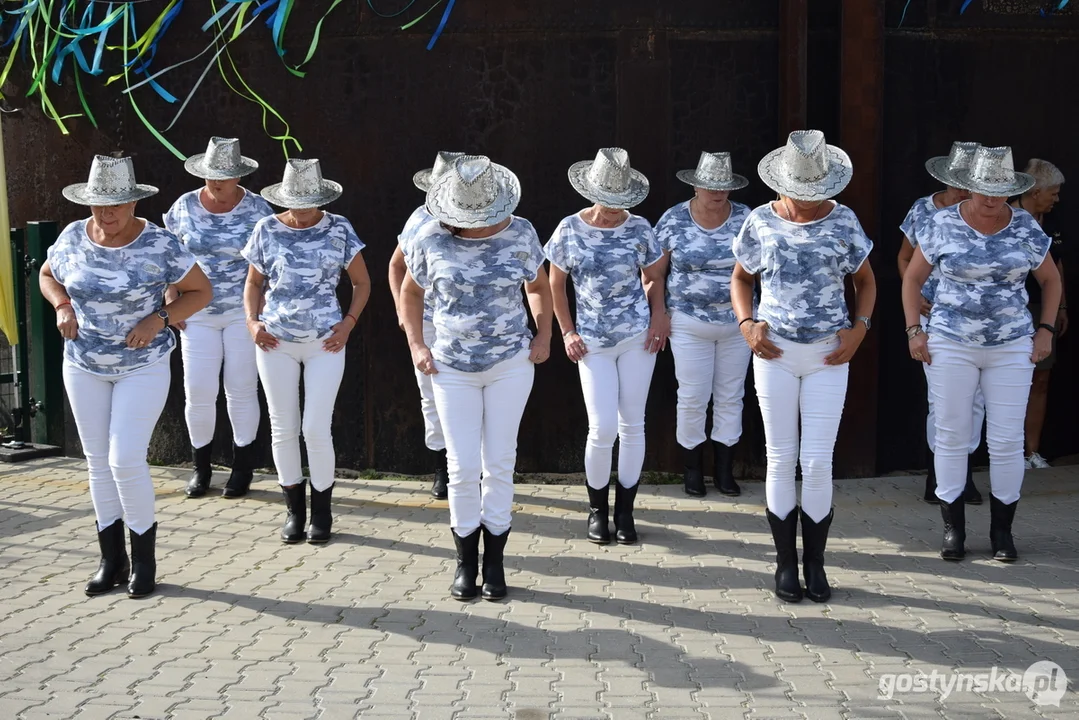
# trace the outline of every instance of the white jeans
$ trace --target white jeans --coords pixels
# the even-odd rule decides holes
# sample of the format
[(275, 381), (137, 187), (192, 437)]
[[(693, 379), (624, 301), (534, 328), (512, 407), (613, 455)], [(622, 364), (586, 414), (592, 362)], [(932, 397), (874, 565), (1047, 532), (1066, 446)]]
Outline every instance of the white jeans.
[(962, 493), (965, 484), (972, 419), (972, 411), (979, 386), (985, 398), (992, 495), (1007, 505), (1019, 500), (1024, 474), (1024, 423), (1034, 367), (1031, 359), (1033, 340), (1026, 337), (1003, 345), (988, 347), (961, 344), (939, 336), (930, 336), (928, 344), (932, 363), (928, 368), (928, 377), (937, 417), (935, 467), (937, 478), (937, 498), (950, 504)]
[(831, 510), (833, 490), (833, 455), (846, 395), (849, 365), (825, 366), (823, 359), (839, 345), (838, 339), (814, 343), (798, 343), (770, 334), (770, 339), (784, 354), (773, 361), (754, 357), (755, 384), (765, 427), (767, 464), (766, 481), (767, 506), (778, 518), (785, 518), (798, 505), (795, 485), (796, 463), (800, 463), (802, 471), (802, 510), (815, 522), (822, 520)]
[(256, 352), (258, 371), (267, 399), (271, 429), (272, 451), (280, 485), (290, 486), (301, 482), (303, 478), (299, 440), (301, 425), (299, 390), (302, 365), (305, 400), (302, 416), (302, 432), (306, 448), (311, 484), (315, 490), (324, 491), (334, 483), (335, 457), (331, 428), (333, 412), (345, 365), (345, 350), (335, 354), (322, 349), (322, 339), (302, 343), (281, 341), (274, 350)]
[(184, 367), (185, 413), (191, 444), (195, 448), (202, 448), (213, 440), (217, 415), (216, 408), (222, 368), (227, 409), (236, 446), (245, 447), (255, 440), (261, 415), (257, 394), (258, 376), (255, 355), (256, 348), (247, 328), (245, 317), (241, 312), (222, 315), (207, 315), (200, 313), (189, 319), (181, 333), (181, 349)]
[(610, 481), (614, 441), (619, 439), (618, 481), (625, 488), (638, 484), (645, 456), (645, 408), (656, 357), (645, 349), (646, 332), (612, 347), (590, 348), (578, 365), (589, 425), (585, 451), (585, 469), (588, 486), (598, 489), (607, 486)]
[[(981, 443), (982, 429), (985, 417), (985, 401), (980, 386), (975, 394), (972, 418), (972, 432), (968, 454), (973, 454)], [(931, 390), (928, 394), (928, 409), (926, 421), (926, 432), (927, 444), (932, 453), (936, 453), (936, 413)], [(928, 332), (928, 318), (921, 317), (923, 331)], [(929, 366), (922, 363), (928, 386), (929, 378)]]
[[(443, 450), (446, 445), (434, 398), (432, 376), (426, 374), (415, 368), (415, 373), (421, 397), (421, 410), (423, 418), (425, 431), (425, 444), (430, 450), (437, 451)], [(430, 348), (435, 340), (435, 330), (433, 324), (425, 321), (423, 325), (423, 335), (425, 344)]]
[(677, 400), (677, 441), (683, 448), (692, 449), (705, 442), (706, 413), (709, 397), (713, 400), (711, 439), (729, 446), (735, 445), (741, 437), (745, 381), (752, 353), (736, 324), (715, 324), (703, 322), (677, 310), (672, 316), (670, 342), (675, 361), (675, 372), (678, 383)]
[(128, 528), (141, 536), (155, 523), (154, 490), (147, 459), (148, 445), (167, 398), (170, 384), (169, 360), (167, 356), (157, 363), (117, 377), (100, 376), (84, 371), (66, 360), (63, 365), (63, 379), (87, 463), (90, 491), (99, 531), (123, 517)]
[(482, 525), (497, 536), (510, 529), (514, 491), (513, 482), (520, 422), (533, 385), (534, 366), (526, 349), (518, 355), (481, 372), (463, 372), (436, 362), (437, 374), (432, 376), (435, 401), (445, 434), (449, 480), (448, 486), (451, 528), (460, 536), (468, 536)]

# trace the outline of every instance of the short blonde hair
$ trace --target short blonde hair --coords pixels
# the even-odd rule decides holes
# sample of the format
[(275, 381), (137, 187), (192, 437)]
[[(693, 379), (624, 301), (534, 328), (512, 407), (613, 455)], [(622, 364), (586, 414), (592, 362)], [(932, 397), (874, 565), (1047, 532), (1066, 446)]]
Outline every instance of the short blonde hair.
[(1065, 179), (1062, 173), (1055, 165), (1048, 161), (1036, 158), (1032, 158), (1028, 162), (1024, 170), (1024, 172), (1033, 176), (1036, 180), (1035, 184), (1027, 193), (1040, 189), (1055, 187), (1064, 183)]

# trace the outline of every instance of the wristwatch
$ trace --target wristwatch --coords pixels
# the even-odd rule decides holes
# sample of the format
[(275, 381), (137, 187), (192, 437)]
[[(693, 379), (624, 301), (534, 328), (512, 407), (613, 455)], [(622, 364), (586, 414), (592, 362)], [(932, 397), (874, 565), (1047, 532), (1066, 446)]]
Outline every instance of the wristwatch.
[(161, 308), (156, 315), (164, 321), (164, 327), (168, 328), (170, 323), (169, 314), (165, 308)]
[(869, 317), (861, 316), (855, 317), (855, 321), (862, 321), (864, 324), (867, 331), (871, 328), (871, 322)]

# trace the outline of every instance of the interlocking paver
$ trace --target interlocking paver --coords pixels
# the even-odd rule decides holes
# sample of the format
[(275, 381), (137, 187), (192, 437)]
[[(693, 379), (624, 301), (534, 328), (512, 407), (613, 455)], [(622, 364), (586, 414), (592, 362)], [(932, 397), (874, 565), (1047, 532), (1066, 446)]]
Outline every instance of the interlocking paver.
[(640, 545), (598, 547), (584, 541), (585, 499), (582, 485), (518, 485), (515, 527), (506, 555), (511, 598), (503, 603), (456, 603), (447, 596), (454, 558), (445, 503), (430, 500), (424, 483), (400, 479), (340, 480), (335, 491), (336, 537), (326, 547), (284, 546), (275, 538), (283, 507), (272, 478), (258, 477), (249, 496), (239, 501), (183, 498), (184, 470), (154, 468), (159, 512), (159, 592), (138, 603), (116, 593), (87, 599), (80, 589), (96, 566), (96, 542), (82, 463), (52, 458), (0, 470), (7, 492), (0, 502), (0, 581), (5, 589), (0, 629), (0, 718), (135, 718), (345, 719), (670, 720), (745, 718), (896, 718), (1075, 717), (1079, 699), (1070, 689), (1057, 706), (1037, 706), (1022, 693), (954, 692), (942, 702), (936, 693), (881, 692), (883, 677), (989, 671), (994, 665), (1020, 674), (1036, 660), (1052, 660), (1079, 680), (1079, 518), (1078, 467), (1031, 473), (1015, 528), (1021, 561), (1006, 567), (988, 558), (988, 506), (968, 508), (968, 560), (953, 565), (938, 560), (939, 514), (920, 503), (918, 477), (838, 481), (828, 569), (835, 591), (829, 604), (782, 604), (771, 593), (774, 551), (763, 516), (763, 485), (747, 482), (739, 500), (686, 498), (678, 486), (643, 486), (639, 495)]

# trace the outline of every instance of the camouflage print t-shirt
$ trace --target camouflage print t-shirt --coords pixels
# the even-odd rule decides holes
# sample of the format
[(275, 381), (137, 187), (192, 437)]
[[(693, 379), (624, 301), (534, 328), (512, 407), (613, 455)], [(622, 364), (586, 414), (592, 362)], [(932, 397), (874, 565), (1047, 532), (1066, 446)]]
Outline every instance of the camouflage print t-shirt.
[(104, 247), (92, 241), (87, 234), (87, 220), (81, 220), (68, 225), (46, 253), (53, 277), (63, 286), (71, 300), (78, 324), (77, 338), (65, 341), (64, 358), (81, 369), (99, 375), (115, 376), (134, 371), (165, 359), (175, 346), (176, 340), (172, 331), (164, 330), (156, 335), (146, 347), (131, 349), (126, 346), (125, 337), (140, 321), (161, 310), (167, 286), (181, 281), (196, 263), (196, 259), (173, 234), (147, 221), (142, 232), (129, 244), (118, 248)]
[[(934, 215), (939, 211), (933, 200), (933, 195), (918, 199), (913, 205), (899, 227), (912, 247), (917, 248), (923, 235), (928, 232), (928, 225)], [(934, 302), (937, 287), (940, 277), (939, 269), (934, 267), (922, 288), (922, 296), (931, 303)]]
[(537, 233), (529, 221), (514, 216), (511, 223), (502, 231), (488, 238), (474, 239), (457, 237), (445, 230), (435, 219), (423, 225), (416, 234), (410, 250), (405, 257), (407, 266), (415, 281), (433, 298), (435, 341), (431, 351), (437, 361), (461, 372), (482, 372), (528, 348), (533, 337), (528, 325), (528, 316), (524, 305), (523, 284), (536, 280), (544, 260)]
[(183, 194), (164, 216), (165, 227), (177, 236), (195, 256), (200, 266), (209, 279), (213, 289), (213, 301), (199, 314), (216, 315), (243, 312), (243, 292), (249, 263), (240, 255), (257, 222), (262, 218), (274, 214), (271, 206), (259, 196), (245, 190), (243, 199), (231, 211), (224, 213), (211, 213), (201, 204), (200, 189)]
[(1034, 331), (1025, 284), (1028, 274), (1038, 267), (1046, 257), (1051, 241), (1031, 215), (1020, 209), (1013, 209), (1010, 224), (996, 234), (987, 236), (975, 231), (960, 215), (961, 204), (938, 211), (931, 220), (928, 235), (919, 239), (923, 253), (931, 264), (940, 268), (941, 276), (929, 325), (930, 334), (936, 333), (955, 342), (986, 346), (998, 345), (1033, 335)]
[(703, 228), (692, 218), (688, 201), (672, 207), (662, 216), (655, 230), (658, 244), (663, 251), (670, 253), (670, 268), (667, 280), (667, 309), (681, 312), (703, 322), (718, 324), (733, 323), (735, 319), (730, 296), (730, 282), (735, 261), (732, 248), (733, 241), (749, 212), (749, 207), (730, 200), (730, 215), (722, 225), (709, 231)]
[(838, 203), (825, 218), (807, 223), (796, 223), (780, 218), (769, 203), (755, 209), (750, 213), (734, 243), (734, 255), (747, 272), (760, 275), (762, 290), (758, 319), (768, 323), (771, 331), (788, 340), (800, 343), (812, 343), (825, 340), (851, 325), (845, 297), (845, 277), (856, 272), (868, 257), (873, 246), (852, 210)]
[[(398, 237), (398, 242), (403, 254), (407, 257), (411, 251), (417, 233), (422, 226), (433, 219), (425, 206), (422, 205), (415, 209), (406, 222), (403, 229)], [(431, 293), (425, 293), (424, 302), (424, 312), (423, 319), (425, 323), (433, 322), (434, 311), (433, 306), (433, 299)]]
[(650, 325), (650, 310), (641, 279), (641, 270), (660, 260), (662, 255), (651, 226), (644, 218), (631, 214), (621, 226), (609, 229), (596, 228), (586, 223), (577, 213), (562, 219), (544, 249), (547, 259), (571, 277), (576, 298), (576, 330), (587, 345), (610, 347), (643, 333)]
[(323, 339), (331, 334), (333, 326), (342, 320), (342, 314), (336, 291), (342, 273), (365, 246), (359, 239), (349, 221), (340, 215), (324, 212), (321, 220), (311, 228), (299, 229), (291, 228), (273, 214), (258, 222), (242, 254), (258, 272), (268, 279), (264, 307), (260, 317), (269, 333), (278, 339), (291, 342), (308, 342)]

